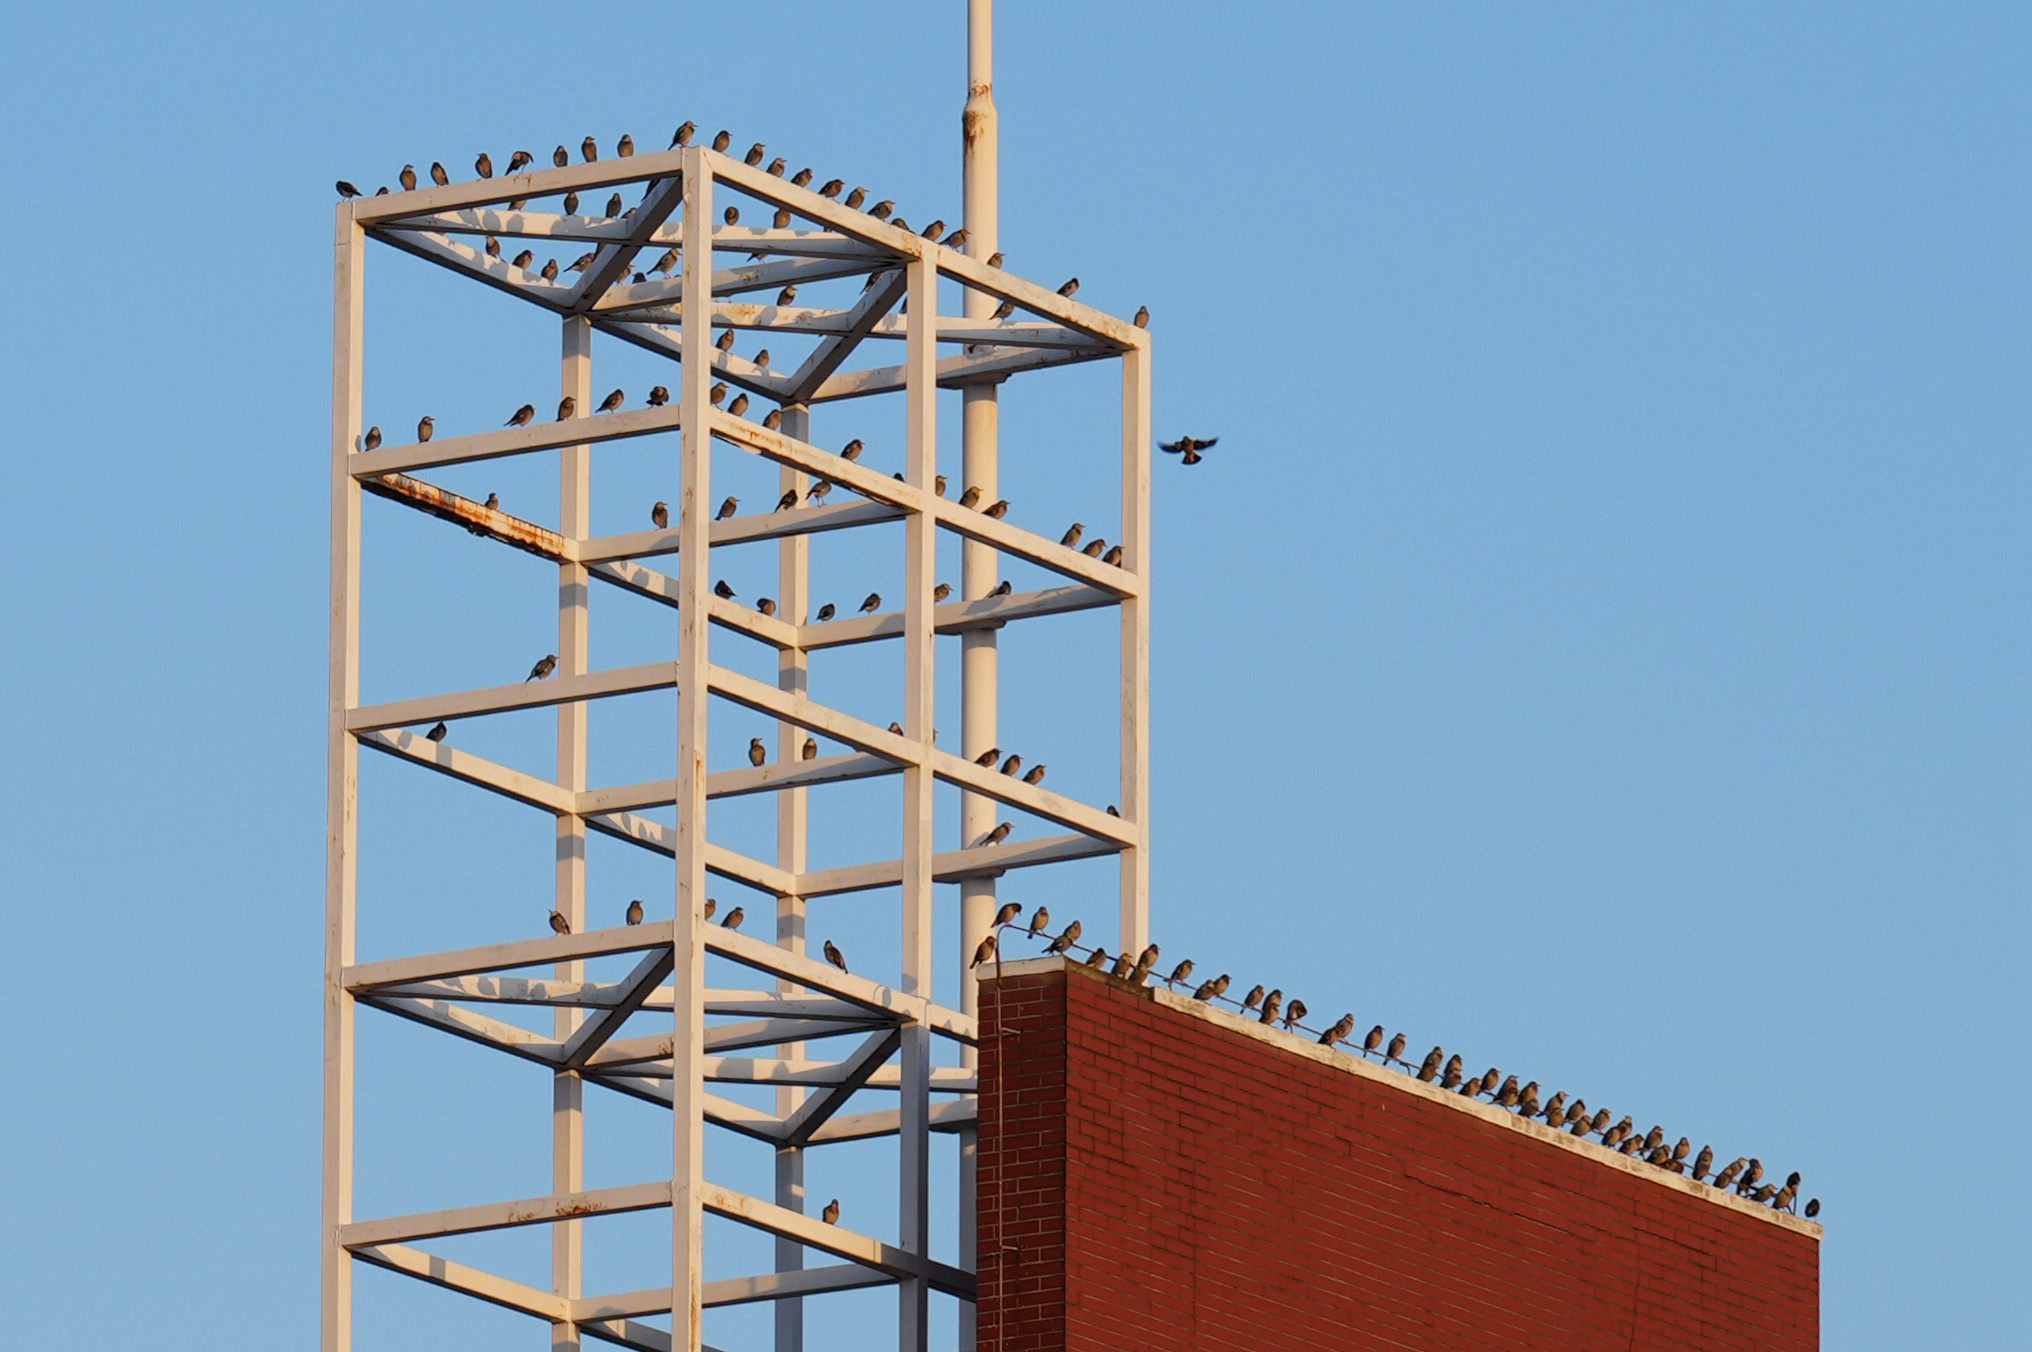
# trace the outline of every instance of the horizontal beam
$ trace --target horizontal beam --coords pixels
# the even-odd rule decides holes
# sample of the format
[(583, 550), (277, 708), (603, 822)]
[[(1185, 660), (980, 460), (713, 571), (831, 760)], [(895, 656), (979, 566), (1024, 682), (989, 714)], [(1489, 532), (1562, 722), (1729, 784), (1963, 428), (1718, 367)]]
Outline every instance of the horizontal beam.
[(357, 452), (347, 460), (349, 473), (361, 480), (437, 466), (473, 462), (676, 431), (682, 428), (682, 408), (677, 402), (657, 407), (643, 407), (598, 415), (585, 410), (573, 418), (525, 425)]
[(570, 1319), (572, 1303), (547, 1291), (534, 1288), (403, 1245), (389, 1244), (360, 1246), (353, 1250), (353, 1258), (509, 1309), (558, 1323)]
[(572, 544), (565, 537), (537, 525), (407, 475), (392, 473), (360, 480), (361, 487), (366, 492), (417, 509), (476, 533), (550, 560), (563, 560)]
[(346, 727), (353, 733), (569, 703), (674, 688), (677, 680), (677, 662), (660, 662), (640, 666), (530, 680), (517, 684), (360, 707), (348, 713)]
[[(839, 1264), (707, 1282), (703, 1284), (703, 1304), (709, 1308), (783, 1299), (892, 1283), (894, 1277), (856, 1264)], [(581, 1298), (570, 1303), (570, 1317), (576, 1322), (670, 1313), (670, 1288), (660, 1287), (633, 1292)]]
[[(874, 1112), (835, 1117), (812, 1133), (806, 1144), (815, 1146), (896, 1135), (900, 1132), (901, 1109), (887, 1109)], [(929, 1112), (929, 1129), (935, 1132), (957, 1133), (976, 1126), (978, 1121), (977, 1102), (973, 1097), (931, 1102)]]
[(379, 729), (361, 733), (358, 737), (360, 744), (520, 802), (561, 816), (576, 811), (577, 795), (552, 783), (450, 747), (408, 730)]
[[(768, 514), (756, 513), (709, 523), (709, 541), (714, 546), (762, 542), (902, 519), (907, 513), (886, 504), (859, 502), (796, 508)], [(675, 529), (659, 529), (587, 540), (576, 550), (575, 561), (589, 564), (678, 553), (679, 532)]]
[(840, 1227), (710, 1182), (703, 1182), (697, 1190), (701, 1206), (707, 1212), (881, 1271), (897, 1278), (916, 1278), (944, 1293), (971, 1300), (975, 1298), (975, 1281), (972, 1274)]
[(536, 1224), (590, 1216), (668, 1207), (671, 1203), (671, 1184), (665, 1181), (539, 1197), (353, 1223), (339, 1226), (339, 1244), (347, 1249)]
[[(712, 799), (741, 796), (859, 779), (898, 772), (900, 767), (883, 758), (862, 754), (849, 754), (822, 757), (804, 761), (770, 763), (760, 767), (716, 772), (707, 778), (707, 798)], [(660, 780), (581, 793), (577, 796), (578, 810), (586, 814), (627, 811), (672, 805), (675, 801), (676, 780)]]
[(358, 964), (343, 969), (342, 980), (349, 992), (359, 997), (377, 994), (378, 987), (543, 965), (554, 965), (671, 945), (674, 939), (672, 921), (659, 921), (636, 926), (588, 931), (580, 934), (552, 935), (488, 946)]

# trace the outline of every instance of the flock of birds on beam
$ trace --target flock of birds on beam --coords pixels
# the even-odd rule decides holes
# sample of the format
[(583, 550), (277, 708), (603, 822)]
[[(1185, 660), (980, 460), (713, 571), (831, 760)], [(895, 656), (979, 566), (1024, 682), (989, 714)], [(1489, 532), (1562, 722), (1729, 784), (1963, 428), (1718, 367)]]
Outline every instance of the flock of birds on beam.
[[(1617, 1121), (1606, 1107), (1590, 1111), (1584, 1100), (1558, 1092), (1542, 1100), (1538, 1081), (1522, 1084), (1492, 1067), (1479, 1076), (1464, 1078), (1463, 1058), (1435, 1045), (1414, 1068), (1405, 1055), (1408, 1043), (1405, 1033), (1390, 1034), (1379, 1023), (1357, 1042), (1355, 1016), (1350, 1012), (1322, 1030), (1305, 1025), (1305, 1001), (1257, 984), (1238, 1001), (1228, 995), (1231, 977), (1226, 972), (1191, 987), (1193, 1000), (1228, 1005), (1264, 1024), (1294, 1035), (1310, 1035), (1323, 1047), (1344, 1046), (1441, 1089), (1487, 1102), (1581, 1138), (1596, 1137), (1601, 1145), (1671, 1173), (1683, 1175), (1775, 1209), (1818, 1218), (1821, 1208), (1817, 1197), (1797, 1206), (1802, 1177), (1796, 1170), (1781, 1183), (1766, 1180), (1762, 1161), (1743, 1156), (1717, 1170), (1711, 1145), (1694, 1152), (1688, 1137), (1669, 1144), (1662, 1125), (1641, 1133), (1627, 1114)], [(1079, 942), (1083, 926), (1076, 918), (1053, 938), (1048, 908), (1038, 907), (1024, 924), (1019, 903), (1005, 903), (971, 959), (974, 968), (1000, 960), (1000, 935), (1011, 931), (1032, 939), (1048, 939), (1044, 952), (1049, 955), (1085, 954), (1085, 965), (1142, 987), (1155, 975), (1170, 990), (1190, 986), (1195, 963), (1181, 960), (1168, 975), (1158, 975), (1159, 946), (1153, 943), (1133, 957), (1126, 951), (1111, 958), (1103, 947), (1084, 948)]]

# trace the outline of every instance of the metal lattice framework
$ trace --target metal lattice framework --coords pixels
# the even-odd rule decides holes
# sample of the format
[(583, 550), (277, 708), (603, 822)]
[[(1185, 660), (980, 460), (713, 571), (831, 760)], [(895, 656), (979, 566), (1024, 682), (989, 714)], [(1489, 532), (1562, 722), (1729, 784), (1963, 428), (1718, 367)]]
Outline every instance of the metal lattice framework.
[[(971, 1164), (973, 1057), (935, 1067), (933, 1040), (975, 1041), (972, 979), (959, 1010), (934, 1003), (933, 888), (961, 884), (964, 933), (944, 957), (964, 974), (1005, 870), (1115, 854), (1120, 860), (1121, 945), (1133, 953), (1148, 941), (1147, 731), (1150, 347), (1142, 329), (722, 154), (692, 147), (344, 202), (338, 207), (334, 391), (323, 1347), (351, 1348), (354, 1263), (365, 1261), (549, 1321), (555, 1348), (589, 1336), (643, 1349), (698, 1348), (704, 1307), (775, 1300), (778, 1352), (802, 1346), (802, 1297), (884, 1283), (899, 1288), (901, 1346), (926, 1348), (927, 1291), (973, 1299), (971, 1187), (962, 1177), (959, 1263), (930, 1257), (929, 1133), (960, 1134), (963, 1176)], [(555, 905), (572, 932), (479, 948), (361, 964), (356, 955), (359, 748), (364, 746), (552, 814), (558, 835)], [(362, 1004), (539, 1065), (554, 1077), (551, 1192), (421, 1215), (354, 1216), (355, 1022)], [(555, 675), (541, 681), (363, 706), (359, 700), (362, 496), (370, 493), (557, 564), (559, 643)], [(362, 450), (363, 263), (372, 238), (553, 313), (562, 325), (562, 393), (576, 400), (576, 417)], [(1119, 567), (937, 493), (937, 391), (966, 391), (966, 479), (995, 496), (995, 387), (1015, 374), (1104, 359), (1122, 364), (1122, 512)], [(1003, 625), (1103, 606), (1120, 610), (1120, 815), (975, 763), (995, 737), (993, 638)], [(902, 609), (816, 625), (809, 616), (811, 533), (901, 522), (907, 579)], [(668, 528), (601, 538), (590, 535), (593, 449), (609, 441), (675, 432), (681, 492)], [(899, 1141), (898, 1223), (890, 1240), (804, 1214), (804, 1152), (881, 1135)], [(902, 856), (841, 868), (807, 868), (807, 794), (838, 782), (885, 774), (902, 777)], [(678, 710), (672, 777), (618, 788), (588, 785), (589, 701), (674, 687)], [(669, 1106), (674, 1120), (670, 1176), (612, 1189), (584, 1187), (586, 1085)], [(805, 904), (811, 898), (877, 889), (900, 892), (903, 958), (892, 980), (853, 976), (805, 955)], [(587, 930), (586, 833), (598, 831), (676, 860), (674, 921)], [(670, 1210), (675, 1253), (669, 1286), (618, 1294), (583, 1290), (583, 1229), (590, 1217), (655, 1208)], [(850, 716), (807, 687), (815, 649), (896, 639), (905, 645), (901, 733)], [(551, 531), (427, 483), (433, 468), (550, 451), (561, 460), (560, 530)], [(678, 610), (680, 636), (672, 659), (624, 669), (589, 670), (588, 588), (597, 581)], [(907, 401), (907, 471), (895, 479), (810, 443), (811, 406), (884, 394)], [(486, 760), (418, 733), (430, 723), (544, 707), (557, 710), (558, 756), (554, 778)], [(554, 1277), (547, 1291), (449, 1261), (416, 1246), (445, 1236), (530, 1224), (550, 1227)], [(662, 406), (592, 415), (595, 330), (675, 361), (674, 399)], [(714, 521), (714, 449), (771, 460), (799, 502), (821, 481), (845, 501)], [(779, 541), (779, 613), (767, 616), (713, 594), (713, 549), (762, 539)], [(778, 758), (757, 768), (708, 773), (708, 702), (717, 698), (778, 722)], [(708, 1126), (775, 1148), (777, 1197), (746, 1196), (704, 1176)], [(708, 1213), (775, 1236), (774, 1270), (708, 1284), (701, 1276)], [(776, 798), (778, 857), (754, 859), (708, 838), (709, 803), (752, 793)], [(960, 634), (966, 646), (966, 725), (958, 755), (934, 745), (935, 635)], [(702, 913), (710, 873), (777, 897), (775, 942), (708, 924)], [(593, 256), (577, 281), (548, 281), (481, 248), (484, 238), (584, 246)], [(795, 370), (768, 370), (715, 344), (723, 330), (778, 330), (818, 340)], [(867, 286), (842, 309), (754, 302), (781, 287), (859, 277)], [(609, 218), (528, 209), (563, 194), (640, 189), (636, 207)], [(774, 685), (714, 661), (714, 642), (759, 642), (777, 654)], [(942, 604), (933, 597), (939, 532), (965, 540), (962, 594)], [(713, 406), (719, 380), (772, 402), (783, 414), (774, 428)], [(1063, 579), (1044, 590), (1004, 593), (996, 585), (1005, 555)], [(762, 203), (783, 226), (720, 225), (715, 195)], [(1056, 826), (1059, 834), (1005, 841), (990, 830), (1003, 806)], [(934, 782), (962, 791), (947, 850), (935, 842)], [(708, 955), (757, 975), (756, 988), (707, 988)], [(774, 1113), (713, 1092), (728, 1082), (777, 1086)], [(505, 1020), (503, 1004), (554, 1009), (550, 1036)], [(813, 732), (852, 750), (803, 760), (796, 748)], [(588, 980), (589, 962), (633, 960), (622, 980)], [(895, 1108), (847, 1112), (856, 1093), (892, 1092)], [(940, 280), (965, 296), (962, 315), (939, 312)], [(993, 251), (992, 213), (972, 229), (971, 250)], [(644, 276), (643, 259), (676, 250), (668, 276)], [(901, 363), (851, 367), (886, 341)], [(644, 813), (675, 808), (674, 828)]]

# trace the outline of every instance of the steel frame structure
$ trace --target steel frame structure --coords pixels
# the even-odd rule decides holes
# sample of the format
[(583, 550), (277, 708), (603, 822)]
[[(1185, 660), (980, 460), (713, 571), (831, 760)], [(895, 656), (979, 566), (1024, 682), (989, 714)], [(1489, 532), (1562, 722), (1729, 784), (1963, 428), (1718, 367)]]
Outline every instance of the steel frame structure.
[[(354, 1264), (364, 1261), (548, 1321), (557, 1349), (590, 1337), (645, 1350), (700, 1349), (704, 1308), (774, 1300), (777, 1352), (798, 1352), (804, 1297), (881, 1283), (899, 1288), (901, 1348), (926, 1350), (928, 1291), (972, 1299), (971, 1062), (934, 1067), (933, 1039), (976, 1040), (968, 957), (987, 928), (995, 878), (1005, 870), (1112, 854), (1120, 859), (1120, 944), (1133, 953), (1148, 941), (1148, 568), (1150, 521), (1150, 343), (1147, 331), (719, 153), (692, 147), (342, 202), (337, 211), (332, 503), (322, 1348), (351, 1352)], [(572, 932), (481, 948), (363, 963), (356, 956), (359, 752), (363, 746), (542, 810), (557, 822), (556, 905)], [(355, 1023), (362, 1004), (545, 1067), (553, 1078), (553, 1185), (546, 1196), (365, 1220), (354, 1215)], [(556, 563), (559, 665), (550, 679), (364, 706), (360, 700), (362, 512), (370, 493)], [(566, 420), (363, 450), (364, 264), (372, 238), (554, 314), (562, 326), (561, 386), (578, 410)], [(968, 477), (994, 491), (994, 388), (1015, 374), (1101, 359), (1121, 362), (1122, 564), (1115, 566), (937, 493), (937, 391), (964, 389)], [(1004, 624), (1110, 605), (1120, 611), (1120, 815), (975, 764), (995, 735), (993, 636)], [(811, 533), (901, 522), (906, 536), (903, 609), (815, 625), (808, 614)], [(803, 1209), (804, 1152), (879, 1135), (899, 1140), (898, 1220), (892, 1241), (821, 1222)], [(669, 528), (598, 538), (590, 533), (593, 452), (608, 441), (677, 432), (681, 493)], [(807, 794), (829, 784), (881, 774), (902, 777), (902, 857), (823, 871), (807, 867)], [(590, 700), (674, 687), (679, 702), (672, 777), (601, 788), (587, 784)], [(586, 1189), (584, 1091), (590, 1085), (670, 1107), (673, 1123), (670, 1176), (625, 1187)], [(808, 899), (889, 887), (901, 891), (902, 962), (892, 981), (849, 975), (804, 954)], [(600, 832), (676, 860), (674, 921), (587, 930), (587, 833)], [(592, 1216), (668, 1208), (674, 1243), (670, 1285), (626, 1294), (584, 1291), (583, 1227)], [(901, 638), (906, 650), (900, 735), (827, 706), (808, 689), (812, 651)], [(511, 516), (417, 478), (435, 467), (551, 451), (561, 460), (559, 531)], [(673, 659), (625, 669), (589, 670), (589, 588), (596, 581), (677, 609), (680, 634)], [(809, 442), (811, 406), (888, 393), (907, 401), (907, 472), (893, 479)], [(546, 707), (557, 711), (557, 773), (548, 778), (482, 759), (414, 731), (432, 722)], [(827, 480), (855, 500), (714, 521), (713, 446), (775, 462), (786, 492)], [(416, 1248), (436, 1237), (528, 1224), (551, 1229), (551, 1289), (521, 1285)], [(677, 362), (676, 396), (666, 406), (592, 415), (595, 330)], [(727, 700), (778, 722), (778, 757), (762, 767), (708, 773), (708, 700)], [(766, 616), (713, 594), (715, 547), (778, 540), (780, 613)], [(963, 1138), (959, 1264), (930, 1257), (930, 1133)], [(765, 1200), (711, 1182), (704, 1171), (708, 1125), (775, 1147), (777, 1197)], [(705, 1215), (723, 1216), (775, 1236), (774, 1270), (723, 1282), (702, 1280)], [(708, 839), (711, 801), (764, 792), (777, 800), (777, 859), (753, 859)], [(935, 635), (963, 635), (968, 700), (960, 754), (934, 746)], [(546, 281), (477, 248), (477, 236), (580, 242), (595, 255), (577, 282)], [(705, 923), (707, 875), (735, 879), (778, 898), (774, 942)], [(962, 885), (962, 1009), (934, 1002), (933, 895), (938, 883)], [(796, 370), (769, 371), (714, 345), (726, 328), (817, 335), (818, 345)], [(754, 293), (844, 276), (869, 279), (858, 302), (840, 310), (751, 303)], [(507, 204), (639, 186), (639, 205), (612, 219), (530, 210)], [(715, 634), (761, 643), (778, 654), (774, 685), (714, 662)], [(792, 214), (791, 228), (719, 225), (714, 195), (735, 193)], [(932, 595), (939, 532), (964, 539), (962, 595), (941, 605)], [(713, 406), (714, 381), (755, 393), (783, 410), (775, 429)], [(1062, 835), (983, 842), (1002, 805), (1061, 826)], [(1063, 586), (997, 595), (1004, 555), (1059, 575)], [(934, 782), (960, 787), (960, 837), (949, 850), (935, 842)], [(486, 1012), (501, 1004), (552, 1008), (555, 1031), (545, 1037)], [(712, 1092), (727, 1082), (777, 1086), (773, 1114)], [(755, 988), (708, 988), (708, 955), (759, 975)], [(970, 248), (993, 251), (992, 186), (983, 200), (970, 173), (969, 207), (987, 212)], [(902, 363), (847, 369), (863, 346), (900, 340)], [(665, 278), (642, 277), (636, 255), (676, 248), (682, 267)], [(804, 761), (795, 750), (812, 732), (852, 751)], [(865, 1089), (893, 1090), (895, 1109), (844, 1112)], [(589, 961), (632, 959), (625, 980), (588, 980)], [(631, 1035), (629, 1019), (667, 1015), (675, 1033)], [(964, 314), (939, 312), (940, 280), (962, 289)], [(674, 828), (642, 814), (674, 807)], [(808, 1249), (839, 1261), (806, 1267)], [(669, 1313), (673, 1333), (643, 1321)]]

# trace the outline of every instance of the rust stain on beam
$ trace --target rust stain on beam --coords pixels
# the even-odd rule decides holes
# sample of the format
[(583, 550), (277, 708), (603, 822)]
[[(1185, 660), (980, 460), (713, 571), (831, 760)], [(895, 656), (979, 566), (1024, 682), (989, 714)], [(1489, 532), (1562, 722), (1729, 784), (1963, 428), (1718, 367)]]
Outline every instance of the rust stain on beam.
[(474, 534), (490, 537), (553, 562), (565, 562), (565, 540), (560, 534), (414, 478), (396, 472), (361, 480), (361, 487), (371, 494), (415, 508), (429, 514), (463, 526)]

